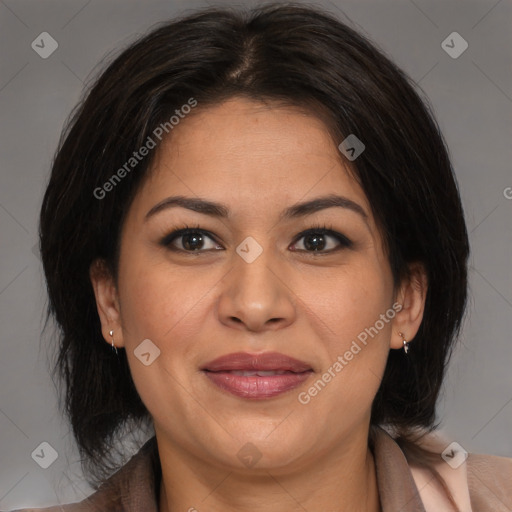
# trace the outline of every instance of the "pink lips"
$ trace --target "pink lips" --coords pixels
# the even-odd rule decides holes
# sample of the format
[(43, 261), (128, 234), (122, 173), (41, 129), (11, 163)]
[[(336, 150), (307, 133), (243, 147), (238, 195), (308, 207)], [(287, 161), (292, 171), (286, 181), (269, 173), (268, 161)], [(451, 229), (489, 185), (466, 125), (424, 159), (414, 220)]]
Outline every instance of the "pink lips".
[(279, 353), (272, 352), (255, 355), (239, 352), (220, 357), (206, 364), (202, 369), (209, 380), (220, 388), (242, 398), (255, 399), (264, 399), (273, 397), (297, 387), (313, 373), (311, 366), (306, 363)]

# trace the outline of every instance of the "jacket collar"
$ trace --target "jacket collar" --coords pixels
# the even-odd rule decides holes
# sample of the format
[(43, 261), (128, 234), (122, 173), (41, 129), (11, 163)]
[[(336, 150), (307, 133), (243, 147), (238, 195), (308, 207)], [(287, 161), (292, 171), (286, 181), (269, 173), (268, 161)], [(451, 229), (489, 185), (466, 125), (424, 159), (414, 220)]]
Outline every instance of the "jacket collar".
[[(102, 507), (115, 505), (115, 510), (120, 510), (124, 512), (138, 512), (142, 509), (146, 512), (158, 512), (158, 502), (161, 473), (156, 437), (152, 436), (143, 446), (135, 456), (99, 488), (98, 491), (84, 501), (94, 506), (90, 510), (105, 509)], [(378, 489), (382, 508), (382, 512), (395, 512), (399, 511), (416, 512), (426, 512), (407, 461), (400, 447), (386, 431), (379, 427), (370, 427), (370, 447), (373, 451), (376, 469)]]
[(419, 495), (415, 482), (404, 454), (396, 442), (386, 431), (379, 427), (371, 427), (370, 434), (370, 446), (373, 452), (375, 462), (378, 488), (381, 504), (382, 512), (395, 512), (399, 511), (416, 512), (426, 512)]

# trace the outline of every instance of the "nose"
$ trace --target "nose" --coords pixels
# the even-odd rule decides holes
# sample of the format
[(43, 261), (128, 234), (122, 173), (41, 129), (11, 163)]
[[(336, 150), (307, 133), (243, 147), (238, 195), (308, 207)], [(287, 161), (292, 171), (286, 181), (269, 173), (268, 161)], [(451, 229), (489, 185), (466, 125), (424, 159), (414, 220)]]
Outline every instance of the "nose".
[(269, 330), (276, 330), (286, 327), (295, 321), (296, 310), (293, 291), (286, 283), (285, 271), (282, 267), (282, 263), (273, 258), (270, 250), (264, 250), (257, 259), (249, 263), (235, 253), (233, 257), (233, 268), (225, 277), (222, 282), (223, 288), (218, 300), (218, 314), (221, 322), (232, 328), (254, 332)]

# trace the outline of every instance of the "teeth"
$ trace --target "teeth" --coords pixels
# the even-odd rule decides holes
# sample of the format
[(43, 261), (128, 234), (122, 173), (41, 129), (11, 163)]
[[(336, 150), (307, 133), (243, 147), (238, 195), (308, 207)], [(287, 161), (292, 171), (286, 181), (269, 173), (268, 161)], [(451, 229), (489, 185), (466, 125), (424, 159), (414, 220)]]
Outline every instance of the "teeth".
[(266, 371), (256, 370), (254, 371), (232, 371), (228, 372), (231, 373), (235, 375), (247, 377), (248, 376), (262, 376), (262, 377), (266, 376), (281, 375), (286, 374), (291, 372), (287, 371)]

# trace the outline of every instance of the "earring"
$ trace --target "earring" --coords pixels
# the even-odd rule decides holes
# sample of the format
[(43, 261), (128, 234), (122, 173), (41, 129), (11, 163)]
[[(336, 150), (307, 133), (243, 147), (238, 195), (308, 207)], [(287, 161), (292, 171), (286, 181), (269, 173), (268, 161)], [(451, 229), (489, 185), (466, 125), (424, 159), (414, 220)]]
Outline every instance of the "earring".
[(401, 332), (397, 333), (403, 338), (403, 347), (405, 354), (407, 354), (409, 350), (409, 342), (406, 341), (404, 336)]
[(112, 349), (115, 350), (116, 354), (119, 352), (117, 352), (117, 348), (114, 344), (113, 334), (113, 330), (110, 330), (109, 333), (110, 337), (111, 335), (112, 341)]

